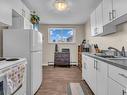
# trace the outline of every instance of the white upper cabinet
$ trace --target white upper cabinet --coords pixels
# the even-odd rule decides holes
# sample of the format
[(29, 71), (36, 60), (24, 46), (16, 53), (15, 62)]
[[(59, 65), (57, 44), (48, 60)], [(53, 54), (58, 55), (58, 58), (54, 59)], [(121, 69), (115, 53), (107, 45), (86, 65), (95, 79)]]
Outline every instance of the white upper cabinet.
[(22, 16), (26, 19), (30, 21), (30, 10), (20, 1), (22, 0), (1, 0), (0, 3), (0, 26), (11, 26), (12, 24), (12, 17), (13, 13), (12, 15), (12, 10), (16, 11), (18, 14)]
[(103, 0), (98, 6), (92, 13), (90, 17), (91, 21), (91, 35), (94, 36), (103, 36), (108, 34), (115, 33), (116, 31), (116, 25), (118, 25), (122, 23), (127, 22), (127, 0)]
[(98, 35), (103, 32), (103, 15), (102, 11), (103, 13), (102, 7), (102, 3), (100, 3), (98, 7), (97, 6), (96, 11), (95, 9), (91, 15), (91, 35), (94, 36)]
[(97, 30), (97, 34), (99, 34), (103, 32), (103, 16), (102, 3), (100, 3), (100, 4), (96, 9), (96, 24)]
[(91, 35), (94, 36), (97, 34), (96, 19), (96, 11), (93, 11), (92, 15), (91, 13), (91, 20), (90, 18), (91, 22)]
[(19, 14), (29, 20), (30, 18), (30, 10), (20, 1), (22, 0), (13, 0), (13, 2), (12, 6), (13, 10), (14, 10)]
[[(105, 25), (110, 23), (110, 22), (114, 21), (114, 25), (116, 25), (124, 22), (127, 21), (127, 16), (124, 16), (125, 15), (127, 14), (127, 0), (103, 0), (103, 23), (104, 27)], [(116, 19), (120, 18), (119, 19), (119, 20)], [(122, 17), (123, 15), (124, 17)]]
[(29, 20), (30, 20), (30, 11), (23, 3), (23, 7), (21, 11), (22, 11), (22, 16)]
[(10, 2), (11, 4), (11, 0), (1, 0), (0, 3), (0, 26), (8, 26), (12, 25), (12, 12)]
[(113, 15), (114, 19), (116, 19), (126, 14), (127, 14), (127, 0), (113, 0)]
[(21, 0), (12, 0), (12, 9), (16, 11), (17, 13), (21, 15), (22, 14), (23, 2), (22, 4)]
[(112, 20), (112, 0), (103, 0), (103, 25), (105, 25), (111, 22)]

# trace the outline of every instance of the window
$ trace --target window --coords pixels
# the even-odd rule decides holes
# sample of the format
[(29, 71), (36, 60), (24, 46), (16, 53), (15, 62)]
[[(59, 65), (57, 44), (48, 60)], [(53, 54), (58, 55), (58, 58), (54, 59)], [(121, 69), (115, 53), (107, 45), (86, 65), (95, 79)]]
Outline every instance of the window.
[(73, 28), (49, 28), (49, 32), (48, 30), (49, 34), (49, 38), (48, 36), (49, 40), (49, 43), (74, 43), (75, 41), (75, 29)]

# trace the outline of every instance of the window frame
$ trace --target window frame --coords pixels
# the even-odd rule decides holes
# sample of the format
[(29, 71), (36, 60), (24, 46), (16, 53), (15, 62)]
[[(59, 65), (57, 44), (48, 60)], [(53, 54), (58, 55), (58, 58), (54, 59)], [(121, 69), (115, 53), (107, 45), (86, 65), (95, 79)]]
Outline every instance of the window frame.
[[(48, 43), (55, 44), (75, 44), (76, 42), (76, 28), (72, 27), (48, 27)], [(50, 37), (50, 29), (54, 29), (52, 28), (61, 29), (72, 29), (73, 31), (73, 41), (71, 42), (51, 42)]]

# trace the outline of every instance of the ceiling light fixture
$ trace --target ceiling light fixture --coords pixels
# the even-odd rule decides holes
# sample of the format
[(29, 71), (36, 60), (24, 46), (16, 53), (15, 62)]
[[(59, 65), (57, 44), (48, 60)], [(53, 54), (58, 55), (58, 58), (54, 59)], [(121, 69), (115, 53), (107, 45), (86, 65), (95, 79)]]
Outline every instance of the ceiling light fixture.
[(54, 7), (59, 11), (64, 11), (68, 8), (68, 4), (66, 0), (56, 0), (54, 4)]

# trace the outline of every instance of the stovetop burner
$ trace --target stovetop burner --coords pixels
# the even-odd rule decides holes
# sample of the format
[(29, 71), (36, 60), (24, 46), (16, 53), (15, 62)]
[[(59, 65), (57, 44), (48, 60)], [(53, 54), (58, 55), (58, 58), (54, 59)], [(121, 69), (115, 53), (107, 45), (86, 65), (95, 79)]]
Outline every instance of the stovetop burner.
[(0, 58), (0, 61), (2, 61), (6, 60), (6, 58)]
[(0, 58), (0, 61), (16, 61), (20, 59), (17, 58), (7, 58), (9, 59), (5, 58)]
[(20, 59), (17, 58), (9, 58), (11, 59), (6, 59), (6, 61), (16, 61)]

